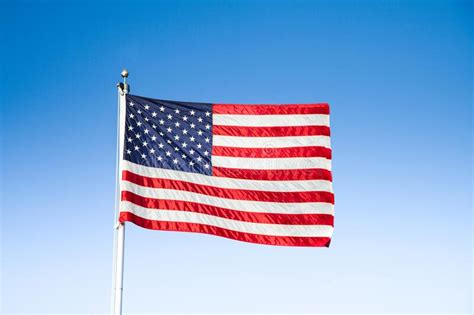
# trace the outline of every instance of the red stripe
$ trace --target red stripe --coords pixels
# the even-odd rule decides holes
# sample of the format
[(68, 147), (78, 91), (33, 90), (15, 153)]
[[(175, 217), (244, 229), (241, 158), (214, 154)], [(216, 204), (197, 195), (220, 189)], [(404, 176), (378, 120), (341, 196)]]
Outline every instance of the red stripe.
[(205, 214), (235, 220), (247, 222), (271, 224), (306, 225), (329, 225), (334, 226), (334, 219), (333, 215), (327, 214), (291, 214), (273, 213), (251, 212), (228, 209), (199, 203), (164, 199), (146, 198), (128, 191), (122, 191), (122, 200), (131, 202), (142, 207), (153, 209), (170, 210), (177, 210)]
[(291, 169), (279, 170), (265, 170), (243, 169), (217, 167), (213, 167), (213, 176), (255, 180), (269, 180), (274, 181), (278, 180), (282, 181), (289, 180), (327, 180), (332, 181), (332, 175), (330, 171), (323, 169), (299, 169), (295, 170)]
[(290, 203), (313, 202), (319, 202), (334, 203), (334, 196), (332, 192), (316, 191), (292, 192), (277, 192), (237, 189), (223, 188), (177, 180), (169, 179), (155, 178), (137, 175), (129, 171), (123, 171), (122, 175), (122, 179), (144, 187), (168, 189), (186, 191), (223, 198), (241, 200), (248, 200), (268, 202), (283, 202)]
[(331, 149), (323, 147), (299, 147), (277, 148), (241, 148), (235, 147), (213, 146), (212, 150), (212, 154), (216, 156), (246, 157), (252, 158), (281, 158), (304, 157), (323, 157), (331, 160)]
[(248, 137), (276, 137), (299, 136), (311, 136), (315, 135), (326, 136), (330, 136), (330, 128), (327, 126), (291, 126), (281, 127), (277, 126), (271, 127), (259, 127), (239, 126), (235, 126), (213, 125), (213, 134), (216, 135), (237, 136)]
[(119, 221), (122, 222), (128, 221), (144, 228), (155, 230), (190, 232), (209, 234), (246, 242), (261, 244), (283, 246), (296, 246), (319, 247), (329, 247), (330, 243), (330, 238), (326, 237), (301, 237), (279, 236), (273, 236), (249, 233), (235, 231), (205, 224), (177, 222), (150, 220), (140, 217), (130, 212), (122, 211), (120, 214)]
[(251, 115), (281, 115), (304, 114), (329, 114), (329, 104), (325, 103), (320, 103), (318, 104), (294, 104), (272, 105), (267, 105), (259, 104), (253, 105), (231, 104), (213, 104), (213, 114), (228, 114)]

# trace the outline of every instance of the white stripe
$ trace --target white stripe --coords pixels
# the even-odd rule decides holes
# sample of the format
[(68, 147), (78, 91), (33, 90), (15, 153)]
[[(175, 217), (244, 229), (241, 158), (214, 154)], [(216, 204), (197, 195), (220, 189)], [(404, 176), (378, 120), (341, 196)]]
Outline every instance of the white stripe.
[(258, 234), (264, 235), (283, 236), (310, 237), (332, 237), (333, 227), (328, 225), (290, 225), (270, 224), (247, 222), (240, 221), (204, 214), (184, 211), (162, 210), (153, 210), (147, 209), (126, 201), (122, 201), (122, 205), (121, 210), (131, 212), (138, 216), (149, 220), (153, 220), (204, 224), (240, 232)]
[(130, 171), (138, 175), (149, 177), (179, 180), (199, 184), (223, 188), (244, 189), (248, 190), (269, 191), (285, 191), (289, 192), (302, 191), (323, 191), (332, 192), (332, 184), (330, 181), (322, 180), (278, 181), (250, 180), (208, 176), (201, 174), (158, 168), (148, 167), (140, 165), (124, 160), (123, 165), (124, 170)]
[(296, 203), (266, 202), (229, 199), (206, 195), (192, 192), (177, 190), (144, 187), (124, 180), (121, 184), (121, 191), (128, 191), (146, 198), (167, 199), (194, 202), (228, 209), (252, 212), (281, 213), (288, 214), (333, 214), (333, 205), (329, 203), (316, 202)]
[(324, 158), (317, 157), (315, 158), (284, 158), (286, 159), (278, 158), (244, 158), (238, 157), (216, 156), (212, 156), (212, 166), (231, 168), (246, 169), (264, 169), (268, 170), (275, 169), (304, 169), (317, 168), (331, 170), (331, 160)]
[(320, 114), (302, 115), (244, 115), (222, 114), (213, 114), (213, 124), (216, 125), (241, 126), (297, 126), (329, 126), (329, 115)]
[(222, 146), (248, 148), (276, 148), (289, 147), (312, 146), (320, 146), (330, 148), (330, 137), (326, 136), (306, 136), (284, 137), (239, 137), (229, 136), (213, 135), (213, 145)]

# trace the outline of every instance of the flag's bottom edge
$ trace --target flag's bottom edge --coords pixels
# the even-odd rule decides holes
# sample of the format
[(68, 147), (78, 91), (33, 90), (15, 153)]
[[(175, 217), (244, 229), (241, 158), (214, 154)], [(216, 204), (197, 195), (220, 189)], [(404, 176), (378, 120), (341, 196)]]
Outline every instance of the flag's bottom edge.
[(258, 244), (278, 246), (303, 247), (330, 247), (331, 238), (327, 237), (303, 237), (281, 236), (276, 236), (256, 234), (240, 232), (214, 226), (203, 224), (184, 222), (162, 221), (145, 219), (130, 212), (122, 211), (118, 220), (122, 223), (128, 221), (146, 229), (168, 231), (188, 232), (208, 234), (245, 242)]

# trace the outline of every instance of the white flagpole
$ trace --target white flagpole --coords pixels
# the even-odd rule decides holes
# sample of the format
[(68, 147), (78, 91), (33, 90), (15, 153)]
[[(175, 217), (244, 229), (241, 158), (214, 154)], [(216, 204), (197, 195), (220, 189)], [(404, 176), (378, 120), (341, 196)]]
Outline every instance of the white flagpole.
[(125, 224), (118, 221), (120, 200), (120, 186), (122, 171), (122, 158), (124, 147), (124, 132), (125, 120), (126, 96), (130, 90), (126, 80), (128, 76), (128, 72), (126, 69), (121, 72), (124, 82), (117, 85), (118, 90), (119, 103), (117, 125), (118, 133), (117, 155), (116, 176), (116, 200), (115, 209), (116, 213), (115, 218), (114, 260), (113, 291), (112, 315), (122, 315), (122, 310), (123, 280), (124, 260)]

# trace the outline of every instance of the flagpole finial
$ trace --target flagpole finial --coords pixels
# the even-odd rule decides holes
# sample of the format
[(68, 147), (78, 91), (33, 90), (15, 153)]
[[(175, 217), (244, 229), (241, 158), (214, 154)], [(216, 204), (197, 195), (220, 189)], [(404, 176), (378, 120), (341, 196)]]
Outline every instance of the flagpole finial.
[(129, 74), (128, 70), (124, 68), (121, 73), (121, 75), (123, 79), (123, 83), (120, 84), (122, 89), (122, 93), (127, 94), (130, 90), (130, 88), (128, 84), (127, 83), (127, 79)]

